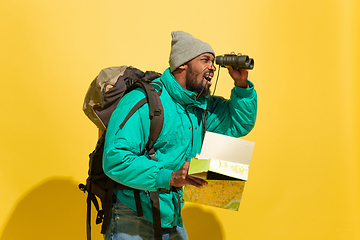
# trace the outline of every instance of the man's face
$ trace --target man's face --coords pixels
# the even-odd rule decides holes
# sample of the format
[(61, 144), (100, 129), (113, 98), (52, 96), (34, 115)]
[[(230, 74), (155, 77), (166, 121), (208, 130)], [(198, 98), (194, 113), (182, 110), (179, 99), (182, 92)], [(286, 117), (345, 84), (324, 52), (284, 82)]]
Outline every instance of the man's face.
[(205, 96), (211, 93), (209, 89), (211, 85), (211, 81), (214, 74), (215, 69), (214, 62), (214, 56), (210, 53), (205, 53), (193, 59), (187, 63), (188, 67), (186, 74), (186, 89), (200, 93), (200, 96)]

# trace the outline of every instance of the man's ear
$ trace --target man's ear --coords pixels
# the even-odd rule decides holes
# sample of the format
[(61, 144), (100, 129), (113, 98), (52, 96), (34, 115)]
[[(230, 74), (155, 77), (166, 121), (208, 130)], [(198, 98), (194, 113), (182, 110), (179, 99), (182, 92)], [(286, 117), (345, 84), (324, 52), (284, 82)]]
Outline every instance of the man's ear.
[(184, 64), (178, 67), (178, 68), (182, 70), (186, 70), (187, 68), (187, 64)]

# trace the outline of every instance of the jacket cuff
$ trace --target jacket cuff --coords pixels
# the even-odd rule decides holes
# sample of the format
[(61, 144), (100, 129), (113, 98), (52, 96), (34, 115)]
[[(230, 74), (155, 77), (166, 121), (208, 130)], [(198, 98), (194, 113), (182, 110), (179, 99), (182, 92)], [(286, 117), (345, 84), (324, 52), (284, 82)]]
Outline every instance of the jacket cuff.
[(237, 87), (236, 84), (234, 88), (233, 91), (238, 97), (243, 98), (250, 97), (255, 92), (254, 85), (251, 81), (248, 80), (249, 84), (249, 88), (245, 88)]
[(171, 175), (173, 171), (172, 170), (164, 169), (160, 169), (157, 176), (156, 180), (155, 185), (157, 189), (159, 188), (163, 188), (170, 189), (170, 181)]

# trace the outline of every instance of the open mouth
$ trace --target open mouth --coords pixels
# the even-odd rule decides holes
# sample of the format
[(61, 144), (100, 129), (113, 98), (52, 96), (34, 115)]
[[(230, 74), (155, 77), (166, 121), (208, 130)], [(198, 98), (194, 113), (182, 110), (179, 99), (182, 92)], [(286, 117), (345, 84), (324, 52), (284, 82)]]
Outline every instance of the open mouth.
[(204, 76), (204, 77), (207, 81), (211, 82), (212, 78), (213, 78), (213, 74), (208, 72), (209, 73), (205, 73)]

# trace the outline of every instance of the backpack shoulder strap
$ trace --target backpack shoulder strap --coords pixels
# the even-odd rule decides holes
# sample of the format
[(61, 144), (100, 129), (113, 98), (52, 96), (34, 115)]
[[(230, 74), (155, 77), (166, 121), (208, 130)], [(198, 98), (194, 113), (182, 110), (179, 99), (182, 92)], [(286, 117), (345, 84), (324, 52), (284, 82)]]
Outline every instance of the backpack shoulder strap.
[[(163, 125), (164, 120), (163, 107), (160, 100), (159, 96), (161, 95), (161, 91), (157, 92), (154, 87), (148, 83), (144, 81), (137, 81), (130, 87), (128, 91), (131, 91), (139, 87), (143, 89), (145, 93), (146, 97), (138, 102), (130, 111), (122, 123), (121, 122), (120, 128), (122, 129), (130, 117), (142, 106), (146, 103), (150, 104), (149, 105), (150, 129), (149, 138), (145, 148), (148, 152), (151, 159), (155, 160), (155, 151), (153, 148), (155, 142), (159, 136), (161, 132)], [(162, 87), (161, 83), (155, 82), (155, 83)]]

